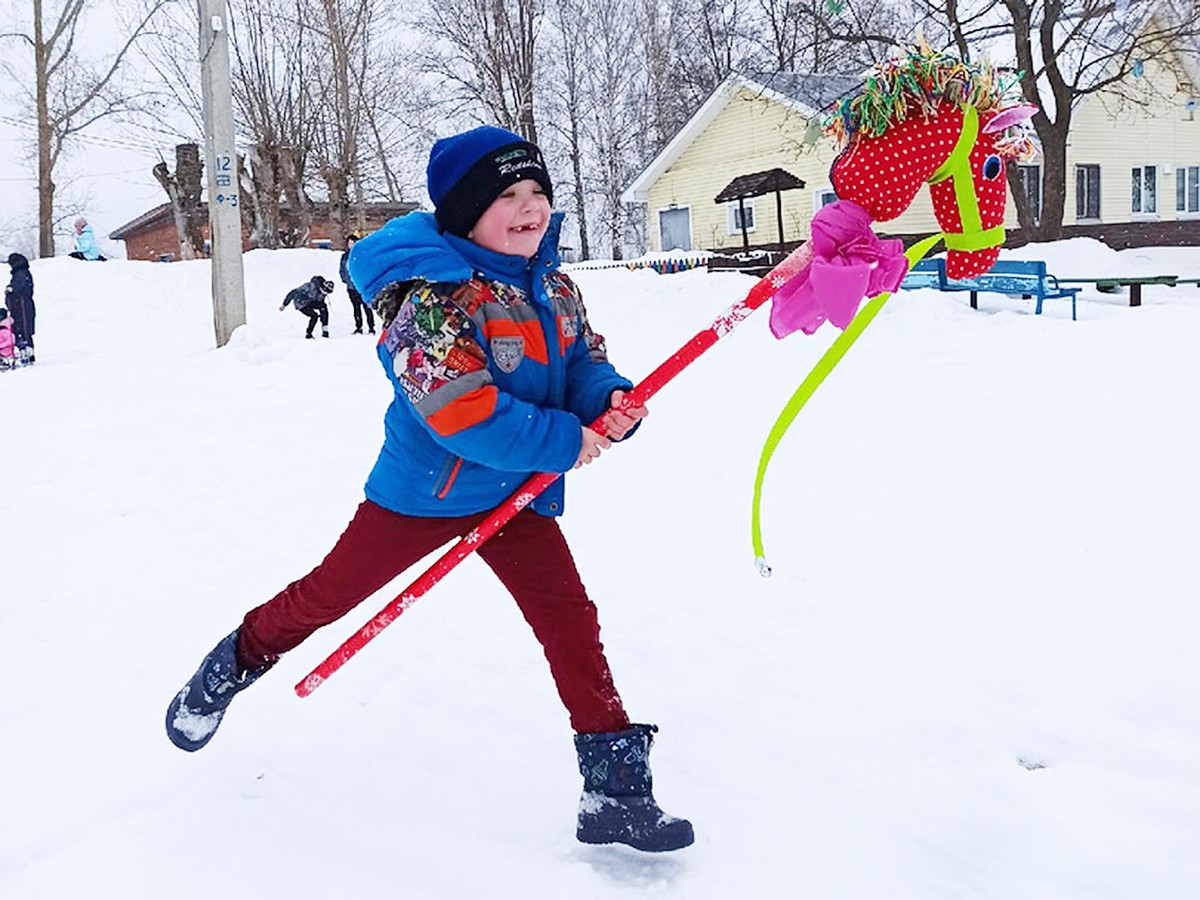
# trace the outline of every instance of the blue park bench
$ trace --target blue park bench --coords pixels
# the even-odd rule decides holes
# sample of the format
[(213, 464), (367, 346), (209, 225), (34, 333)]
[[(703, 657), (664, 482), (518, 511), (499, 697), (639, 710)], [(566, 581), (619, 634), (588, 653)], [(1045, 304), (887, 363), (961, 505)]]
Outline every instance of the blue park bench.
[(947, 278), (944, 258), (921, 260), (909, 271), (901, 285), (902, 289), (916, 289), (925, 288), (951, 292), (966, 291), (970, 293), (970, 307), (978, 309), (978, 293), (983, 292), (1022, 296), (1027, 299), (1036, 297), (1035, 314), (1041, 314), (1044, 299), (1069, 298), (1071, 302), (1072, 320), (1076, 320), (1076, 296), (1081, 288), (1063, 288), (1054, 276), (1047, 273), (1045, 261), (997, 261), (988, 272), (973, 278), (962, 280), (951, 280)]

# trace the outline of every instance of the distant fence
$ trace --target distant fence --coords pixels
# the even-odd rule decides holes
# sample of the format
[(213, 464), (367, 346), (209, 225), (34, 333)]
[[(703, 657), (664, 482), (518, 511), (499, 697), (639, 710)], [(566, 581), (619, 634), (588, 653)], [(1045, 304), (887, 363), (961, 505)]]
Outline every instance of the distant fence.
[(698, 253), (684, 256), (644, 257), (628, 260), (589, 260), (564, 264), (563, 269), (569, 272), (576, 271), (623, 268), (631, 271), (649, 269), (661, 274), (671, 274), (707, 266), (710, 254)]

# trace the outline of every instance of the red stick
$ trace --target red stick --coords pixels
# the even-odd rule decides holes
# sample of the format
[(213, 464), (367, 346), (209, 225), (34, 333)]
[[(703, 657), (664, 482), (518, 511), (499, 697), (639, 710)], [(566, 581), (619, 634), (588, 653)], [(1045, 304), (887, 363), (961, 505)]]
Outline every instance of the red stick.
[[(499, 531), (511, 519), (559, 477), (562, 473), (541, 473), (532, 476), (485, 520), (456, 543), (414, 582), (295, 686), (296, 693), (301, 697), (308, 696), (464, 559)], [(757, 282), (746, 297), (726, 310), (653, 371), (625, 396), (622, 406), (628, 408), (640, 406), (714, 344), (770, 299), (778, 289), (806, 265), (810, 256), (809, 244), (805, 244), (793, 252)], [(603, 434), (603, 415), (588, 426)]]

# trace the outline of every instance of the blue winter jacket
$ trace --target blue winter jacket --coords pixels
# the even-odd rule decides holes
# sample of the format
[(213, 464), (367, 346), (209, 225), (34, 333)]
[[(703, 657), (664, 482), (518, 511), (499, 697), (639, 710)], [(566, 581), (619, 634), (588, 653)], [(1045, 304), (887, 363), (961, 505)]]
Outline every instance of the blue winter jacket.
[(74, 248), (75, 252), (79, 252), (86, 260), (97, 260), (101, 254), (97, 243), (95, 239), (93, 230), (90, 225), (85, 225), (76, 237)]
[[(495, 253), (454, 235), (440, 233), (432, 213), (410, 213), (354, 244), (348, 265), (353, 282), (374, 307), (399, 307), (381, 336), (377, 351), (396, 393), (384, 417), (385, 441), (365, 488), (368, 499), (389, 510), (417, 516), (460, 516), (491, 510), (504, 501), (532, 472), (565, 472), (574, 465), (581, 447), (581, 428), (608, 408), (612, 391), (633, 387), (607, 361), (602, 338), (591, 331), (578, 289), (559, 268), (557, 244), (562, 215), (555, 215), (536, 255), (531, 259)], [(559, 515), (564, 507), (562, 478), (535, 499), (533, 509), (544, 515)]]

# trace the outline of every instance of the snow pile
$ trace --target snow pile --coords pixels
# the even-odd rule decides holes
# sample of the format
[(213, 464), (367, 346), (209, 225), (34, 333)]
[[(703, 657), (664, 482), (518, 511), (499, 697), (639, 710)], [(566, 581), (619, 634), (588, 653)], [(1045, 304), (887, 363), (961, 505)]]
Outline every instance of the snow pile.
[[(761, 445), (776, 414), (834, 336), (830, 330), (774, 342), (763, 314), (747, 322), (662, 391), (637, 437), (570, 478), (565, 529), (599, 610), (614, 674), (633, 717), (662, 726), (652, 759), (662, 807), (696, 823), (697, 845), (666, 858), (576, 844), (572, 829), (579, 784), (569, 730), (534, 638), (488, 569), (470, 558), (308, 700), (297, 700), (291, 686), (416, 576), (414, 570), (296, 650), (237, 702), (212, 745), (192, 757), (168, 744), (161, 720), (172, 694), (243, 613), (319, 562), (353, 512), (378, 447), (389, 389), (368, 337), (351, 335), (350, 304), (341, 288), (331, 297), (332, 340), (303, 341), (304, 317), (276, 310), (285, 292), (316, 274), (336, 279), (335, 252), (256, 250), (246, 257), (248, 323), (225, 350), (213, 350), (207, 264), (35, 262), (38, 365), (0, 377), (0, 718), (4, 816), (0, 818), (0, 897), (211, 900), (214, 890), (295, 899), (338, 897), (726, 898), (1190, 900), (1200, 892), (1200, 687), (1192, 644), (1200, 626), (1195, 573), (1198, 417), (1200, 289), (1147, 287), (1142, 308), (1086, 290), (1073, 323), (1068, 304), (982, 296), (975, 312), (962, 294), (908, 292), (895, 296), (795, 422), (767, 474), (763, 527), (774, 578), (755, 574), (748, 532), (750, 490)], [(621, 369), (641, 378), (754, 283), (739, 273), (578, 271), (592, 321)], [(1196, 250), (1108, 251), (1089, 241), (1016, 250), (1064, 277), (1124, 272), (1200, 275)]]

